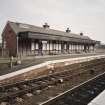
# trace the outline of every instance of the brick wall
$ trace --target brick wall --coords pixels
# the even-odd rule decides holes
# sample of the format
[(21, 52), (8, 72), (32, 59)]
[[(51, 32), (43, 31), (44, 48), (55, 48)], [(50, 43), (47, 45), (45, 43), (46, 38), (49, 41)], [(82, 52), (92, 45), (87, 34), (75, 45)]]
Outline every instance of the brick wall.
[(4, 40), (6, 43), (6, 45), (4, 50), (8, 51), (10, 57), (11, 56), (16, 56), (16, 35), (14, 31), (12, 29), (8, 23), (7, 24), (4, 30), (2, 35), (3, 41), (3, 47), (4, 45)]
[(2, 48), (0, 46), (0, 56), (2, 56)]

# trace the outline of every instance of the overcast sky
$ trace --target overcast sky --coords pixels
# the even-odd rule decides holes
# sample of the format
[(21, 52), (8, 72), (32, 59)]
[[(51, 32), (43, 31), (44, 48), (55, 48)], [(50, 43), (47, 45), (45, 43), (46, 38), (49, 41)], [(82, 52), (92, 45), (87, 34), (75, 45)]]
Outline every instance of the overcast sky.
[(13, 21), (26, 23), (35, 25), (42, 26), (46, 21), (50, 26), (51, 28), (65, 31), (67, 27), (70, 27), (72, 33), (78, 33), (83, 32), (85, 36), (86, 35), (87, 35), (92, 38), (92, 39), (102, 41), (104, 44), (105, 42), (105, 0), (0, 0), (0, 33), (1, 33), (7, 21), (9, 20)]

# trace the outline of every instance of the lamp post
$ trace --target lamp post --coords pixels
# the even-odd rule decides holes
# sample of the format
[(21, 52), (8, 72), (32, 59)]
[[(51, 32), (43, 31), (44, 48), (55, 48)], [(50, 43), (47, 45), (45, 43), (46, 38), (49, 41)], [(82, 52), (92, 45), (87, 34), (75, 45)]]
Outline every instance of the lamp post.
[(21, 64), (21, 60), (18, 59), (18, 55), (19, 51), (19, 49), (18, 51), (19, 45), (18, 40), (19, 42), (19, 36), (17, 34), (17, 53), (16, 51), (17, 55), (17, 64)]
[(17, 34), (17, 39), (16, 42), (17, 42), (16, 46), (17, 44), (16, 49), (17, 47), (16, 51), (17, 59), (18, 57), (18, 42), (19, 36)]
[(14, 59), (12, 55), (10, 58), (10, 66), (12, 69), (13, 65), (13, 59)]

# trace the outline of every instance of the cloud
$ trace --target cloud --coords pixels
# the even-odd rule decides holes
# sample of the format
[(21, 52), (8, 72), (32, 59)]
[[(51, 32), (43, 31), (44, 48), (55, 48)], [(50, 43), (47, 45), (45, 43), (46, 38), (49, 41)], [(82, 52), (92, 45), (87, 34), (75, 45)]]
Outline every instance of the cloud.
[[(60, 30), (65, 30), (69, 25), (73, 33), (78, 33), (82, 31), (87, 35), (93, 38), (93, 39), (100, 40), (104, 42), (105, 42), (105, 35), (104, 37), (105, 31), (104, 33), (105, 21), (105, 0), (0, 0), (0, 25), (1, 27), (0, 32), (2, 32), (2, 30), (7, 20), (17, 21), (25, 23), (33, 24), (41, 26), (44, 22), (48, 22), (51, 26), (51, 28), (59, 29)], [(101, 36), (100, 34), (101, 32)], [(100, 36), (102, 37), (99, 37)]]

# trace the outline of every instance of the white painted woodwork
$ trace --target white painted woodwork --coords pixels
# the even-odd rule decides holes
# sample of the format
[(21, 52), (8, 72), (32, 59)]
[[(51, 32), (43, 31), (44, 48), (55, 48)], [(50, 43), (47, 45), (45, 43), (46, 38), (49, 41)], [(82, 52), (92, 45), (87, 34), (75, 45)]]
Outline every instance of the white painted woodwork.
[(53, 46), (51, 42), (50, 45), (50, 50), (53, 50)]
[(59, 50), (61, 50), (61, 44), (59, 44)]
[(35, 49), (39, 49), (39, 47), (38, 43), (35, 43)]
[(35, 48), (35, 44), (32, 40), (31, 45), (31, 50), (34, 50)]
[(64, 49), (66, 49), (66, 44), (64, 44)]
[(49, 43), (47, 43), (47, 48), (45, 49), (49, 50)]
[(43, 45), (42, 46), (42, 50), (47, 50), (47, 44), (46, 43), (42, 43)]

